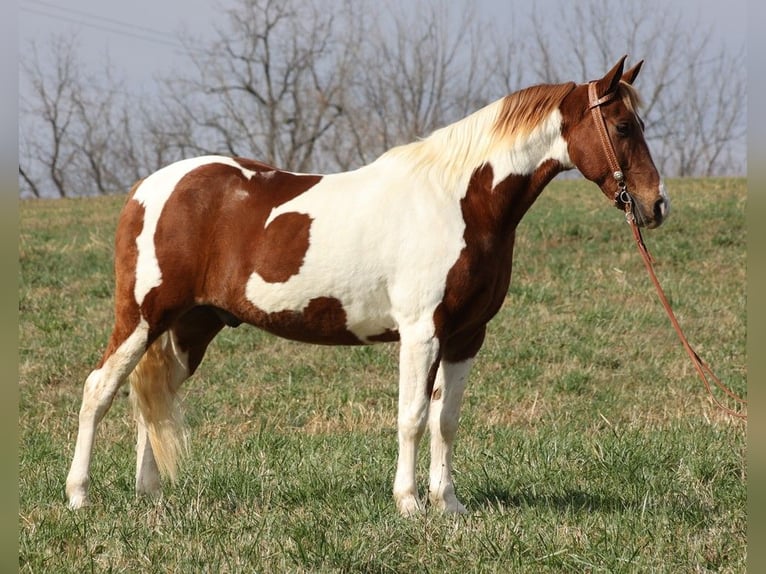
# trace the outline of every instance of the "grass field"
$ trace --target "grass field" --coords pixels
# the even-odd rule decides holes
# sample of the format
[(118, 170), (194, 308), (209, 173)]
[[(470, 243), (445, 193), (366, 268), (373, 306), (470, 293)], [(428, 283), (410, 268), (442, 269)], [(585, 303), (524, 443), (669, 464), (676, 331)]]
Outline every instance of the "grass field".
[[(720, 413), (710, 404), (657, 299), (620, 213), (608, 206), (596, 187), (579, 181), (558, 181), (544, 193), (519, 227), (513, 282), (505, 306), (492, 323), (466, 392), (455, 458), (457, 492), (471, 514), (447, 518), (431, 510), (411, 520), (397, 516), (391, 493), (396, 453), (396, 345), (353, 348), (312, 347), (280, 340), (248, 327), (224, 330), (213, 343), (199, 371), (183, 388), (192, 449), (176, 485), (168, 485), (160, 499), (134, 498), (134, 430), (127, 398), (120, 395), (99, 430), (92, 469), (92, 506), (74, 513), (66, 508), (63, 486), (73, 449), (82, 384), (103, 350), (111, 325), (111, 244), (121, 198), (21, 202), (19, 436), (20, 440), (19, 563), (21, 572), (669, 572), (744, 572), (746, 559), (745, 424)], [(727, 384), (745, 395), (745, 180), (739, 179), (668, 181), (674, 211), (666, 225), (646, 235), (660, 278), (692, 343)], [(421, 456), (421, 493), (425, 488), (426, 458)]]

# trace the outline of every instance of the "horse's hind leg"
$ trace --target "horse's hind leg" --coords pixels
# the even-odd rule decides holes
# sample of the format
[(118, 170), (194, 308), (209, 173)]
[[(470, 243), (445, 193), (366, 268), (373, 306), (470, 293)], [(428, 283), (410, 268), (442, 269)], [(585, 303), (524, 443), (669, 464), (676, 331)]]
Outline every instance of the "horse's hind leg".
[(146, 348), (148, 336), (148, 326), (142, 319), (131, 334), (122, 340), (116, 328), (112, 335), (109, 346), (100, 366), (91, 372), (87, 378), (84, 386), (82, 403), (79, 414), (79, 422), (77, 438), (72, 463), (66, 481), (66, 490), (70, 508), (79, 508), (87, 503), (87, 493), (89, 482), (89, 472), (96, 427), (110, 407), (117, 391), (138, 362)]
[[(135, 489), (137, 494), (154, 494), (160, 492), (161, 486), (159, 470), (152, 450), (146, 424), (139, 410), (135, 415), (137, 427), (137, 452)], [(134, 406), (134, 411), (138, 410)]]
[(178, 460), (186, 452), (186, 439), (176, 393), (183, 382), (193, 374), (200, 362), (209, 343), (224, 325), (214, 309), (207, 307), (197, 307), (188, 311), (175, 321), (172, 327), (152, 344), (131, 376), (131, 397), (134, 407), (137, 429), (136, 494), (156, 494), (161, 490), (160, 474), (175, 479)]
[(131, 389), (130, 395), (137, 427), (136, 493), (141, 494), (156, 494), (161, 490), (160, 471), (152, 445), (150, 429), (160, 436), (154, 438), (155, 443), (162, 442), (166, 451), (173, 449), (172, 453), (166, 452), (160, 453), (160, 460), (164, 463), (163, 473), (175, 477), (176, 460), (185, 448), (185, 440), (180, 413), (176, 406), (175, 395), (180, 384), (189, 376), (184, 354), (174, 344), (172, 334), (165, 332), (151, 345), (129, 378)]

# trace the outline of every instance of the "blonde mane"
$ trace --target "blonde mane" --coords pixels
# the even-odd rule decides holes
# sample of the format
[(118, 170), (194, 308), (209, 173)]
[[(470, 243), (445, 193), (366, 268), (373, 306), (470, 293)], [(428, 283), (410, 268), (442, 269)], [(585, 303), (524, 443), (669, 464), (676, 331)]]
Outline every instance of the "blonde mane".
[(518, 138), (528, 135), (560, 105), (565, 96), (575, 88), (574, 82), (565, 84), (532, 86), (506, 96), (454, 123), (435, 131), (424, 139), (393, 148), (383, 154), (380, 159), (405, 158), (417, 169), (429, 171), (438, 179), (463, 177), (475, 168), (488, 161), (491, 156), (500, 149), (509, 149)]
[(530, 87), (500, 99), (502, 105), (494, 127), (497, 137), (502, 140), (513, 140), (519, 136), (528, 134), (555, 109), (560, 105), (565, 96), (575, 88), (575, 83), (552, 85), (539, 85)]
[(622, 92), (621, 96), (624, 103), (629, 110), (635, 114), (637, 114), (638, 110), (643, 106), (643, 102), (636, 88), (627, 82), (621, 81), (620, 84), (620, 88)]

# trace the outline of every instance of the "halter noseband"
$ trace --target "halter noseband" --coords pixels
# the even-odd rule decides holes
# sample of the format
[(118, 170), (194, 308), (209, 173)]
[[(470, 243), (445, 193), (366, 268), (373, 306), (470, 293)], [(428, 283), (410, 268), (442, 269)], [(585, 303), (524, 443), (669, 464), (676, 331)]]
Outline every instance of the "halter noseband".
[(589, 108), (592, 113), (608, 163), (612, 172), (612, 176), (617, 183), (617, 190), (612, 198), (616, 206), (622, 203), (626, 213), (626, 217), (632, 217), (632, 199), (628, 191), (623, 172), (619, 165), (611, 138), (608, 133), (605, 120), (600, 109), (602, 105), (611, 101), (618, 95), (616, 90), (608, 93), (599, 99), (596, 89), (596, 82), (590, 82), (588, 87), (589, 103)]

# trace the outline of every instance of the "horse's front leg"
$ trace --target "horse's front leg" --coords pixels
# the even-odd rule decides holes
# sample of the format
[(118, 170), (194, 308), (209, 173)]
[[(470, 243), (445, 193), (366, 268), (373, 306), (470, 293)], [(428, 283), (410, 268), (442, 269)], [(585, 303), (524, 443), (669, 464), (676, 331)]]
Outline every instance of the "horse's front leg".
[(435, 377), (439, 359), (439, 343), (432, 330), (423, 329), (401, 330), (398, 418), (398, 430), (399, 452), (393, 491), (398, 510), (401, 514), (407, 516), (422, 510), (422, 505), (417, 496), (416, 475), (416, 465), (418, 444), (426, 428), (429, 407), (428, 390)]
[(429, 480), (429, 499), (432, 504), (447, 513), (465, 513), (466, 509), (456, 497), (452, 473), (452, 454), (454, 439), (457, 431), (461, 404), (466, 382), (473, 360), (469, 359), (454, 363), (442, 359), (431, 396), (429, 425), (431, 437), (431, 453)]

